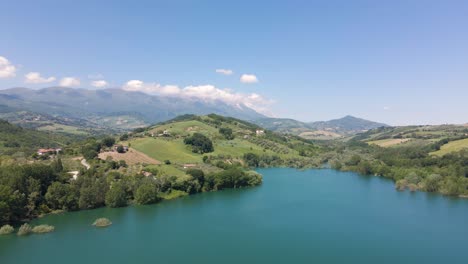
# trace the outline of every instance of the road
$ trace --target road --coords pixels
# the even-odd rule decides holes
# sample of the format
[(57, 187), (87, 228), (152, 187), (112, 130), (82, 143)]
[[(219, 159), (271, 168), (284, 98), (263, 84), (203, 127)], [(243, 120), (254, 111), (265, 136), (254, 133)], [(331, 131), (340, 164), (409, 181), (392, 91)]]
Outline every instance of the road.
[(85, 167), (86, 167), (87, 170), (89, 170), (91, 166), (89, 165), (91, 164), (87, 163), (86, 159), (82, 159), (81, 162), (81, 164)]

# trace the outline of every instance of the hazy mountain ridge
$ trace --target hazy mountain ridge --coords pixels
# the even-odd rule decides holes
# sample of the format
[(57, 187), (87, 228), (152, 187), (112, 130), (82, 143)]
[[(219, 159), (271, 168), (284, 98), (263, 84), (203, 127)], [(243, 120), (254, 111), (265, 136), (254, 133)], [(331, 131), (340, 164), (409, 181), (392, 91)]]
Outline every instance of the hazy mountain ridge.
[[(50, 87), (37, 90), (25, 88), (13, 88), (0, 91), (0, 104), (4, 112), (8, 109), (14, 109), (18, 111), (27, 111), (40, 114), (45, 113), (51, 116), (85, 119), (94, 123), (100, 123), (101, 119), (109, 117), (127, 116), (137, 124), (151, 124), (170, 119), (183, 114), (204, 114), (215, 113), (248, 120), (265, 117), (246, 105), (232, 106), (220, 101), (205, 101), (193, 98), (153, 96), (140, 92), (135, 92), (118, 89), (108, 89), (98, 90), (78, 89), (59, 87)], [(118, 121), (114, 125), (108, 124), (114, 128), (120, 128)]]
[(301, 136), (305, 138), (314, 139), (331, 139), (354, 134), (380, 127), (388, 127), (388, 125), (355, 117), (349, 115), (342, 118), (327, 121), (307, 122), (302, 122), (297, 120), (285, 118), (263, 118), (253, 121), (257, 124), (270, 130), (283, 133), (289, 133)]

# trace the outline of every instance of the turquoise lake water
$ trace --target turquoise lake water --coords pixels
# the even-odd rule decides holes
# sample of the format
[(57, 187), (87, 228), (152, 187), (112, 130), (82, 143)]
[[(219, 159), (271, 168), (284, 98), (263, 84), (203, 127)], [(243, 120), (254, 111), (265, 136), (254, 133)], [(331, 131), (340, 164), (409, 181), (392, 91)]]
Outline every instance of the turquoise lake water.
[[(468, 200), (450, 198), (426, 193), (396, 192), (392, 182), (381, 178), (361, 176), (327, 169), (301, 171), (293, 169), (276, 168), (259, 170), (264, 176), (264, 183), (260, 187), (201, 194), (149, 206), (134, 206), (116, 209), (107, 208), (54, 215), (37, 220), (31, 224), (47, 223), (56, 226), (55, 232), (43, 235), (33, 235), (26, 237), (0, 236), (0, 264), (15, 263), (146, 263), (468, 263)], [(107, 217), (114, 223), (106, 229), (98, 229), (90, 226), (97, 217)]]

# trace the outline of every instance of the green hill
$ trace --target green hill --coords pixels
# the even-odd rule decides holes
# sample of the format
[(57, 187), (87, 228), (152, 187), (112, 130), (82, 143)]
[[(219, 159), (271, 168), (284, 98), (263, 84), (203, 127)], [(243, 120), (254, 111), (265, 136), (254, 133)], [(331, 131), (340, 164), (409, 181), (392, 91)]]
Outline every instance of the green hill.
[[(219, 162), (231, 163), (236, 162), (244, 163), (246, 154), (254, 154), (263, 165), (277, 165), (310, 166), (316, 164), (314, 158), (321, 149), (309, 141), (293, 135), (282, 135), (269, 131), (265, 131), (258, 126), (238, 119), (211, 114), (207, 116), (186, 116), (152, 126), (144, 131), (133, 135), (129, 140), (131, 147), (155, 159), (162, 161), (168, 160), (174, 164), (183, 165), (189, 163), (199, 164), (208, 163), (215, 164)], [(209, 138), (213, 143), (214, 151), (202, 154), (193, 152), (192, 148), (184, 143), (184, 139), (199, 132)], [(232, 136), (228, 137), (221, 133), (221, 128), (232, 132)]]
[(22, 128), (0, 119), (0, 155), (10, 155), (19, 152), (25, 152), (29, 154), (33, 153), (38, 148), (50, 148), (61, 147), (73, 141), (73, 138), (58, 134)]

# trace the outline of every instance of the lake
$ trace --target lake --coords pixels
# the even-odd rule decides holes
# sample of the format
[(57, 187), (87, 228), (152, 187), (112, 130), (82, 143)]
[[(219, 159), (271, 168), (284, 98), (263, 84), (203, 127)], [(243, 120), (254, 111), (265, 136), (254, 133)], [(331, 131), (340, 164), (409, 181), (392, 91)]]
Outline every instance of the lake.
[[(55, 226), (55, 232), (43, 235), (31, 235), (27, 237), (0, 236), (0, 264), (13, 263), (165, 263), (468, 263), (468, 200), (454, 199), (432, 194), (395, 191), (393, 182), (381, 178), (331, 170), (300, 170), (281, 168), (257, 170), (264, 175), (264, 184), (258, 187), (201, 194), (148, 206), (136, 206), (114, 209), (107, 208), (53, 215), (37, 220), (31, 224), (47, 223)], [(102, 229), (95, 228), (90, 225), (99, 217), (108, 217), (113, 222), (112, 226)]]

